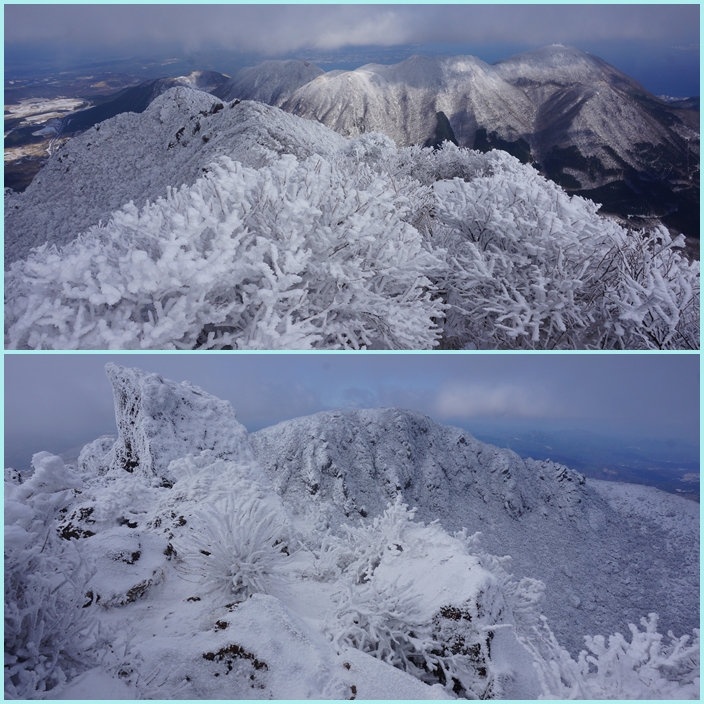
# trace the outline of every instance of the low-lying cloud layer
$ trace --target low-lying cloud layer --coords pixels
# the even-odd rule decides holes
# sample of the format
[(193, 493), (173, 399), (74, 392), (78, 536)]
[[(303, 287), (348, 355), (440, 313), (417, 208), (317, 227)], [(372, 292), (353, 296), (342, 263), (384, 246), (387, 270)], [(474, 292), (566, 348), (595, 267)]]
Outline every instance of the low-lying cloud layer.
[(368, 45), (388, 46), (418, 43), (518, 43), (535, 46), (553, 43), (579, 44), (585, 41), (631, 40), (666, 41), (676, 45), (699, 44), (699, 5), (693, 5), (314, 5), (5, 5), (5, 44), (64, 41), (69, 45), (95, 46), (149, 44), (195, 49), (218, 47), (272, 56), (302, 48), (332, 49)]

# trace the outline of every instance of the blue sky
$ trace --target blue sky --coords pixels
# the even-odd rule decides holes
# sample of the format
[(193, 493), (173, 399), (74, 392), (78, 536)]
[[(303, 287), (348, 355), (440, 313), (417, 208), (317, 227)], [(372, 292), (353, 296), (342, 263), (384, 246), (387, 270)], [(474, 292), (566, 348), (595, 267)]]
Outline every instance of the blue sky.
[(403, 47), (405, 53), (469, 53), (491, 62), (528, 49), (561, 42), (598, 55), (644, 84), (653, 93), (699, 94), (699, 4), (587, 5), (561, 4), (539, 5), (490, 5), (465, 3), (452, 5), (111, 5), (5, 5), (5, 36), (6, 58), (21, 50), (24, 55), (49, 51), (57, 57), (123, 57), (169, 51), (176, 53), (221, 48), (264, 58), (341, 52), (348, 56), (361, 47), (395, 47)]
[(473, 424), (490, 422), (498, 427), (511, 424), (542, 429), (587, 429), (612, 436), (677, 437), (697, 443), (699, 432), (699, 356), (694, 354), (237, 354), (41, 354), (5, 355), (5, 424), (6, 466), (27, 467), (32, 453), (44, 450), (59, 453), (115, 430), (111, 389), (103, 370), (107, 361), (151, 371), (178, 382), (187, 380), (232, 403), (241, 422), (251, 431), (291, 418), (333, 408), (398, 406), (423, 411), (438, 422), (472, 428)]

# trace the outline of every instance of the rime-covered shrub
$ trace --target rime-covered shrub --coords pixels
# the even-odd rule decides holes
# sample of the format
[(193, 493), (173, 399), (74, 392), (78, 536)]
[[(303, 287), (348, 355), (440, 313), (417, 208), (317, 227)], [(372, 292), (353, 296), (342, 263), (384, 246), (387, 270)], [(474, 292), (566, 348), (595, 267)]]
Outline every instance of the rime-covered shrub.
[(243, 480), (238, 487), (237, 495), (228, 497), (205, 509), (196, 511), (189, 520), (190, 530), (176, 545), (177, 552), (183, 558), (189, 573), (196, 575), (207, 590), (235, 598), (240, 601), (255, 593), (272, 593), (284, 583), (288, 556), (288, 528), (285, 518), (276, 505), (266, 501), (256, 483)]
[(341, 526), (341, 537), (329, 537), (324, 543), (320, 555), (321, 560), (338, 577), (344, 574), (345, 578), (356, 584), (364, 584), (370, 581), (386, 552), (395, 552), (400, 550), (404, 541), (402, 537), (405, 528), (414, 521), (416, 509), (409, 509), (399, 496), (394, 503), (389, 503), (384, 513), (356, 526), (347, 524)]
[(628, 624), (631, 635), (630, 643), (620, 632), (612, 635), (607, 639), (602, 636), (584, 637), (589, 652), (583, 650), (579, 658), (580, 673), (583, 681), (581, 694), (582, 698), (636, 699), (695, 699), (699, 697), (700, 642), (698, 629), (694, 630), (693, 638), (687, 635), (677, 638), (670, 632), (667, 641), (657, 630), (658, 615), (653, 613), (641, 620), (642, 631), (633, 624)]
[(683, 239), (673, 240), (662, 227), (653, 233), (629, 232), (611, 220), (597, 216), (597, 205), (578, 197), (569, 197), (558, 186), (536, 176), (518, 178), (515, 168), (503, 173), (475, 178), (468, 182), (458, 179), (436, 183), (434, 238), (446, 252), (447, 264), (439, 284), (449, 306), (444, 331), (445, 344), (457, 348), (540, 349), (586, 348), (591, 349), (660, 349), (697, 347), (698, 341), (699, 268), (678, 251)]
[(642, 630), (629, 623), (630, 641), (619, 633), (608, 636), (584, 636), (586, 648), (575, 660), (557, 641), (541, 611), (545, 588), (542, 582), (528, 578), (517, 580), (508, 572), (511, 557), (497, 557), (486, 552), (481, 545), (481, 532), (468, 537), (465, 531), (454, 535), (464, 542), (470, 553), (478, 557), (482, 566), (496, 577), (511, 609), (522, 642), (531, 655), (546, 698), (575, 699), (697, 699), (699, 695), (700, 632), (696, 628), (692, 637), (687, 635), (677, 638), (670, 632), (666, 638), (657, 631), (658, 617), (654, 612), (641, 620)]
[(61, 539), (57, 533), (57, 519), (60, 511), (69, 505), (80, 482), (67, 469), (59, 458), (46, 453), (39, 453), (33, 457), (34, 473), (23, 485), (5, 484), (4, 587), (5, 697), (13, 699), (38, 698), (92, 665), (98, 653), (97, 622), (92, 613), (84, 609), (86, 585), (90, 575), (89, 569), (73, 542)]
[[(443, 613), (468, 611), (469, 605), (446, 605), (442, 608), (435, 595), (420, 591), (412, 577), (417, 566), (404, 575), (399, 574), (389, 583), (388, 573), (379, 579), (377, 571), (386, 559), (410, 554), (417, 555), (432, 548), (425, 544), (424, 538), (430, 542), (440, 536), (441, 543), (454, 542), (436, 522), (428, 526), (414, 521), (415, 509), (409, 511), (399, 498), (381, 515), (358, 526), (342, 525), (340, 537), (325, 540), (320, 554), (322, 577), (329, 579), (335, 574), (334, 608), (328, 615), (326, 630), (334, 645), (359, 649), (429, 684), (441, 683), (450, 692), (471, 698), (481, 698), (499, 689), (482, 632), (482, 624), (473, 623), (471, 614), (460, 628), (446, 628), (442, 621), (453, 622), (454, 614), (443, 620)], [(477, 617), (480, 609), (475, 603), (473, 613)], [(454, 546), (462, 550), (459, 540)], [(473, 578), (467, 573), (470, 584)]]
[(358, 349), (364, 347), (408, 349), (433, 347), (441, 333), (435, 323), (444, 308), (430, 293), (428, 276), (440, 263), (425, 247), (421, 235), (403, 219), (410, 206), (406, 197), (396, 194), (386, 178), (367, 169), (343, 169), (315, 156), (302, 163), (292, 156), (284, 156), (270, 166), (254, 171), (223, 156), (195, 186), (174, 191), (140, 211), (131, 203), (116, 213), (106, 226), (93, 229), (59, 251), (44, 245), (25, 261), (16, 263), (6, 275), (6, 340), (10, 348), (217, 349)]
[(699, 347), (699, 263), (688, 261), (682, 250), (683, 238), (672, 239), (663, 227), (649, 232), (631, 231), (598, 214), (599, 206), (585, 199), (571, 196), (507, 153), (495, 150), (484, 155), (446, 142), (440, 150), (416, 147), (397, 149), (387, 137), (371, 134), (350, 141), (343, 151), (347, 158), (388, 175), (398, 190), (408, 194), (414, 208), (408, 219), (426, 238), (428, 245), (444, 259), (440, 277), (431, 277), (448, 306), (443, 327), (443, 346), (451, 348), (507, 349), (690, 349)]
[(441, 149), (398, 147), (383, 135), (367, 134), (350, 141), (332, 158), (312, 157), (302, 161), (286, 154), (255, 171), (223, 155), (200, 180), (138, 210), (132, 203), (115, 212), (106, 226), (96, 226), (59, 250), (45, 244), (6, 272), (6, 347), (13, 349), (362, 349), (431, 349), (436, 346), (464, 349), (691, 349), (699, 347), (699, 265), (682, 254), (683, 238), (672, 239), (664, 228), (636, 233), (597, 213), (600, 206), (579, 197), (573, 197), (507, 153), (496, 150), (483, 154), (446, 143)]

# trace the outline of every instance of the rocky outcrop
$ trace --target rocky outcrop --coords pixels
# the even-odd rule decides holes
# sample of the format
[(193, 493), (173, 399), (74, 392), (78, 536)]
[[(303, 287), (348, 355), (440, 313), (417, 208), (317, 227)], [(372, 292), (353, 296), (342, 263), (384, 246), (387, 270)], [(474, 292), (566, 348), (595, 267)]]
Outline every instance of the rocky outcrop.
[(237, 421), (235, 412), (230, 403), (216, 398), (187, 382), (179, 384), (141, 370), (121, 367), (110, 363), (105, 368), (113, 387), (118, 438), (109, 449), (102, 438), (84, 448), (78, 461), (85, 468), (90, 461), (95, 461), (100, 449), (107, 450), (99, 461), (100, 472), (113, 471), (135, 473), (148, 477), (158, 477), (169, 483), (168, 465), (171, 461), (191, 454), (196, 455), (206, 450), (212, 451), (214, 459), (236, 460), (252, 460), (246, 428)]

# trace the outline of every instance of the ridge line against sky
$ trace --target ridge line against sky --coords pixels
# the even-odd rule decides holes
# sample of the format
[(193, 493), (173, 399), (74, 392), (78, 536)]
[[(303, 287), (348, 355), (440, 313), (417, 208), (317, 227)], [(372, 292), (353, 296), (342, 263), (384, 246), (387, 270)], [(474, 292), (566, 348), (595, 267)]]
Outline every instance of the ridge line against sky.
[(231, 401), (239, 420), (251, 431), (289, 419), (331, 409), (393, 406), (421, 411), (442, 424), (466, 426), (470, 422), (485, 420), (607, 431), (612, 435), (675, 436), (697, 444), (699, 436), (699, 354), (555, 355), (312, 355), (294, 354), (187, 355), (95, 354), (67, 355), (5, 355), (5, 408), (6, 462), (29, 462), (32, 453), (44, 450), (60, 452), (115, 431), (113, 399), (103, 366), (109, 361), (155, 373), (173, 381), (189, 381), (213, 395)]

